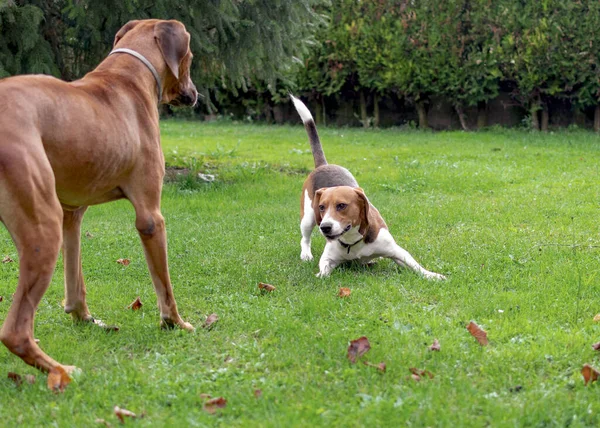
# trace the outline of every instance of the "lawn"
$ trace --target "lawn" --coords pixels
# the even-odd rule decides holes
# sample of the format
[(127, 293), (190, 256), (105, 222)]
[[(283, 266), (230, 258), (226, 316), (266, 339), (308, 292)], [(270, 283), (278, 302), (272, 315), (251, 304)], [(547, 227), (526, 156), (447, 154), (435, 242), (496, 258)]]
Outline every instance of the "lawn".
[[(143, 426), (566, 426), (600, 426), (600, 385), (585, 386), (580, 371), (585, 362), (600, 369), (599, 353), (590, 346), (600, 340), (600, 324), (592, 320), (600, 310), (600, 137), (580, 130), (543, 134), (497, 129), (479, 133), (448, 132), (432, 133), (403, 130), (319, 129), (328, 161), (348, 166), (386, 221), (397, 242), (428, 269), (448, 275), (446, 282), (429, 282), (385, 259), (370, 268), (352, 264), (336, 269), (328, 279), (315, 278), (325, 239), (313, 232), (313, 262), (300, 262), (299, 192), (313, 161), (302, 126), (267, 126), (237, 123), (201, 123), (169, 121), (162, 123), (163, 147), (168, 165), (190, 172), (165, 184), (162, 207), (168, 230), (171, 275), (181, 315), (197, 327), (196, 333), (160, 330), (158, 309), (128, 201), (90, 208), (83, 223), (83, 267), (88, 289), (88, 303), (93, 315), (122, 328), (116, 333), (106, 333), (94, 327), (74, 324), (61, 308), (63, 293), (62, 259), (38, 311), (35, 334), (44, 350), (61, 362), (83, 369), (61, 395), (48, 392), (45, 378), (0, 346), (0, 426), (95, 426), (97, 418), (118, 426), (112, 407), (119, 406), (144, 416), (127, 423)], [(6, 229), (0, 227), (0, 258), (11, 257), (15, 262), (0, 264), (0, 321), (5, 318), (18, 277), (18, 257)], [(353, 365), (346, 358), (349, 342), (367, 336), (372, 349)], [(488, 332), (489, 346), (481, 347), (465, 328), (472, 319)], [(204, 410), (205, 394), (227, 399), (227, 406), (211, 415)], [(36, 374), (37, 383), (15, 386), (6, 373)], [(412, 379), (410, 367), (429, 371), (434, 378)], [(220, 320), (210, 329), (201, 328), (206, 316), (215, 312)], [(212, 184), (194, 179), (196, 172), (217, 176)], [(137, 312), (125, 308), (139, 295), (144, 306)], [(277, 287), (273, 293), (261, 292), (256, 285), (262, 281)], [(340, 286), (352, 289), (349, 298), (337, 297)], [(428, 349), (436, 338), (442, 346), (438, 353)], [(386, 364), (386, 372), (361, 363)], [(120, 257), (132, 260), (128, 267), (115, 263)]]

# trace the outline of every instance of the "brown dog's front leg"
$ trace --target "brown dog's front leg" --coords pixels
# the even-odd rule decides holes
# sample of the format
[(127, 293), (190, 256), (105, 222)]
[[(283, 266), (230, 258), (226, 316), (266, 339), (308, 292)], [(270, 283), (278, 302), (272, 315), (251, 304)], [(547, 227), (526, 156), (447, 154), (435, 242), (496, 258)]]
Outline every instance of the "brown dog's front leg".
[(164, 220), (159, 210), (149, 211), (136, 208), (136, 224), (144, 249), (145, 255), (154, 286), (158, 299), (158, 304), (161, 315), (161, 327), (168, 328), (175, 326), (188, 330), (194, 330), (194, 327), (189, 323), (183, 321), (178, 313), (176, 301), (174, 297), (168, 270), (167, 251), (167, 244)]

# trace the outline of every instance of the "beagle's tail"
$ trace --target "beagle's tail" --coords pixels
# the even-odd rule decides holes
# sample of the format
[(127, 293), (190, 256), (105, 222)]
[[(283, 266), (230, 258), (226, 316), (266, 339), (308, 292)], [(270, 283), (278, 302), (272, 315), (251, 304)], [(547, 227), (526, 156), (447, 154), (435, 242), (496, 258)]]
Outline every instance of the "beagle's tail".
[(301, 118), (309, 137), (309, 140), (315, 164), (315, 169), (323, 165), (327, 165), (327, 161), (324, 154), (313, 117), (308, 109), (302, 101), (290, 94), (290, 97), (297, 111)]

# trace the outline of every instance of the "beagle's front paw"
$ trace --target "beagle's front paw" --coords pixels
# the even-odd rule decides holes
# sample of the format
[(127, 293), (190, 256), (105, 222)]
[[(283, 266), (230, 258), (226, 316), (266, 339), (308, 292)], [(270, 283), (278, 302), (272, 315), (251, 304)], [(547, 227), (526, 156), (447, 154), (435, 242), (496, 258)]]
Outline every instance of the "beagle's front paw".
[(446, 280), (446, 277), (444, 275), (432, 272), (427, 272), (424, 276), (426, 279), (431, 280), (441, 281)]
[(313, 260), (313, 256), (310, 250), (306, 251), (303, 250), (301, 253), (301, 260), (306, 261), (311, 261)]

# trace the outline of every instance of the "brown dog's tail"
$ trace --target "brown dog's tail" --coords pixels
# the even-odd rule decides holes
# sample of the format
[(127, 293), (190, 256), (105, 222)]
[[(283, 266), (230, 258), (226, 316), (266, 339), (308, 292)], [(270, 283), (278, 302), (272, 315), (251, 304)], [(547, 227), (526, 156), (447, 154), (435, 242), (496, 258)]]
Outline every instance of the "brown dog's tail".
[(290, 94), (291, 99), (293, 102), (296, 109), (302, 120), (309, 137), (309, 140), (315, 164), (315, 169), (323, 165), (327, 165), (327, 161), (324, 154), (313, 117), (308, 109), (302, 101)]

